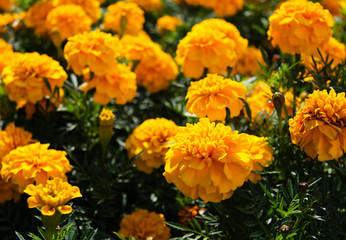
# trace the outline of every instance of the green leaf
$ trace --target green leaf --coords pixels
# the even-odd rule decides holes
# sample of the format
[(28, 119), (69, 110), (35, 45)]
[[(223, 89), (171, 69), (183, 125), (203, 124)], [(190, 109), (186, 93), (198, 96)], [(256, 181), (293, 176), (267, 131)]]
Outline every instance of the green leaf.
[(50, 93), (52, 94), (52, 89), (50, 84), (47, 78), (43, 77), (43, 79)]
[(21, 240), (25, 240), (25, 239), (21, 234), (16, 231), (15, 233), (17, 237)]

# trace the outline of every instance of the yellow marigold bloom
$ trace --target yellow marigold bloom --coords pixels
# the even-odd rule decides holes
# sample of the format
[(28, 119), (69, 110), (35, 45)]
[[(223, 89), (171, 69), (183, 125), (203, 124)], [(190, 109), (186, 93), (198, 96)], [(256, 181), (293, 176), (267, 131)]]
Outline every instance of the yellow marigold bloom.
[(108, 33), (102, 32), (98, 29), (95, 31), (78, 34), (74, 36), (69, 38), (65, 46), (64, 51), (64, 56), (68, 63), (68, 67), (73, 69), (74, 72), (78, 75), (82, 75), (84, 69), (88, 68), (94, 73), (100, 75), (106, 74), (111, 72), (114, 67), (116, 57), (120, 55), (120, 45), (118, 37), (112, 35)]
[(343, 156), (346, 151), (346, 100), (344, 92), (338, 94), (337, 95), (333, 88), (329, 93), (325, 90), (321, 91), (317, 90), (310, 94), (305, 101), (305, 105), (300, 109), (294, 118), (289, 120), (291, 139), (293, 143), (299, 146), (301, 150), (304, 150), (307, 155), (312, 158), (316, 158), (320, 161), (325, 161), (334, 159), (338, 159)]
[(0, 77), (2, 74), (3, 69), (11, 63), (13, 59), (13, 54), (14, 56), (12, 45), (7, 43), (7, 42), (2, 39), (0, 39)]
[(108, 12), (105, 14), (104, 21), (104, 30), (110, 30), (120, 34), (125, 34), (136, 35), (143, 29), (143, 25), (145, 21), (144, 12), (137, 4), (129, 2), (121, 2), (121, 1), (111, 5), (107, 8)]
[(84, 91), (87, 91), (91, 89), (96, 88), (94, 95), (94, 101), (100, 104), (105, 105), (109, 103), (110, 99), (115, 99), (116, 104), (120, 104), (122, 105), (133, 100), (136, 95), (137, 89), (136, 78), (136, 74), (131, 71), (130, 67), (124, 64), (120, 64), (116, 62), (112, 65), (112, 70), (109, 74), (101, 75), (94, 75), (91, 81), (85, 82), (87, 83), (80, 88)]
[(43, 35), (47, 33), (49, 29), (47, 28), (46, 19), (49, 12), (54, 8), (52, 2), (50, 1), (40, 1), (30, 7), (27, 13), (24, 18), (25, 24), (30, 28), (34, 28), (35, 34), (39, 36)]
[(101, 13), (100, 2), (97, 0), (51, 0), (53, 4), (54, 7), (61, 6), (59, 5), (73, 4), (81, 6), (84, 10), (87, 15), (91, 18), (93, 22), (95, 22), (101, 17)]
[(171, 80), (175, 80), (178, 74), (178, 68), (176, 64), (170, 54), (163, 52), (160, 48), (160, 51), (156, 51), (155, 57), (143, 58), (140, 62), (136, 67), (135, 72), (137, 76), (137, 83), (142, 86), (146, 88), (147, 91), (151, 93), (155, 93), (168, 88)]
[(61, 88), (67, 78), (67, 74), (57, 61), (46, 55), (41, 55), (36, 52), (32, 53), (16, 54), (16, 61), (3, 69), (3, 82), (5, 86), (5, 91), (8, 95), (10, 100), (17, 102), (17, 108), (23, 107), (27, 102), (36, 103), (47, 96), (52, 95), (44, 79), (48, 81), (53, 92), (56, 87)]
[(288, 1), (281, 4), (279, 8), (275, 10), (274, 14), (269, 19), (270, 25), (267, 33), (269, 39), (271, 39), (274, 46), (278, 45), (283, 53), (296, 54), (302, 54), (300, 53), (311, 54), (317, 52), (317, 49), (323, 49), (327, 43), (332, 34), (331, 28), (334, 24), (332, 15), (319, 4), (303, 0), (305, 1)]
[(200, 80), (195, 82), (191, 82), (191, 85), (188, 89), (187, 94), (185, 98), (188, 99), (186, 106), (187, 111), (191, 113), (195, 114), (199, 117), (208, 117), (212, 121), (221, 120), (219, 121), (225, 122), (226, 116), (226, 107), (230, 110), (231, 117), (235, 117), (239, 115), (241, 110), (243, 109), (243, 101), (240, 99), (245, 99), (246, 89), (245, 85), (241, 83), (232, 80), (215, 74), (208, 74), (206, 78)]
[(6, 33), (7, 31), (7, 26), (11, 26), (11, 24), (19, 18), (19, 15), (15, 13), (14, 14), (10, 13), (6, 13), (4, 14), (0, 14), (0, 33)]
[(168, 183), (173, 183), (185, 195), (193, 199), (199, 197), (204, 201), (219, 202), (230, 197), (235, 189), (243, 185), (252, 169), (252, 160), (249, 151), (249, 143), (239, 136), (238, 131), (232, 131), (231, 127), (223, 125), (222, 123), (215, 124), (210, 122), (208, 118), (201, 118), (198, 124), (189, 124), (178, 132), (174, 138), (174, 144), (169, 145), (169, 149), (165, 155), (165, 170), (164, 175)]
[(91, 18), (86, 14), (81, 6), (73, 4), (65, 4), (67, 5), (62, 5), (55, 8), (48, 13), (46, 20), (47, 26), (50, 32), (51, 37), (54, 43), (58, 46), (66, 39), (79, 33), (89, 32), (92, 24)]
[(246, 76), (253, 76), (257, 74), (260, 69), (260, 67), (259, 63), (264, 64), (264, 61), (260, 50), (252, 46), (247, 48), (245, 52), (240, 56), (238, 60), (234, 66), (233, 71), (232, 73), (239, 74)]
[(332, 15), (339, 15), (341, 14), (341, 10), (346, 8), (346, 0), (321, 0), (321, 5), (325, 8), (329, 10)]
[(21, 194), (18, 190), (18, 186), (10, 182), (5, 182), (0, 176), (0, 204), (12, 200), (17, 203), (20, 199)]
[(161, 0), (144, 0), (146, 1), (140, 0), (126, 0), (129, 2), (135, 3), (137, 4), (146, 11), (148, 12), (153, 11), (158, 11), (162, 10), (163, 7), (162, 2)]
[(72, 168), (66, 156), (66, 152), (52, 149), (48, 149), (49, 144), (34, 143), (32, 144), (18, 147), (6, 155), (2, 160), (1, 176), (6, 181), (10, 181), (19, 186), (19, 191), (22, 193), (26, 186), (35, 182), (38, 184), (44, 184), (50, 178), (58, 177), (67, 180), (66, 173), (72, 170)]
[(3, 157), (13, 150), (20, 146), (24, 146), (33, 143), (34, 141), (32, 138), (32, 134), (19, 127), (15, 127), (14, 123), (9, 123), (11, 124), (7, 125), (4, 131), (0, 130), (0, 169), (1, 167), (1, 161)]
[(5, 40), (1, 39), (0, 40), (0, 53), (9, 52), (13, 52), (13, 48), (11, 44), (8, 44)]
[(129, 215), (127, 215), (121, 220), (119, 233), (126, 237), (127, 239), (131, 236), (138, 240), (145, 240), (149, 239), (156, 240), (168, 240), (170, 237), (170, 229), (165, 223), (165, 219), (163, 214), (159, 214), (154, 212), (149, 212), (148, 210), (140, 209), (133, 212)]
[(72, 212), (72, 207), (65, 204), (70, 200), (75, 198), (82, 197), (82, 196), (78, 187), (70, 185), (68, 182), (64, 182), (61, 178), (56, 177), (51, 180), (47, 180), (46, 184), (37, 184), (36, 186), (32, 184), (28, 185), (23, 192), (31, 196), (27, 199), (28, 207), (31, 208), (41, 207), (41, 214), (46, 216), (50, 216), (54, 215), (57, 210), (62, 214), (68, 214)]
[(165, 31), (175, 31), (177, 27), (183, 24), (183, 21), (179, 18), (175, 16), (170, 16), (167, 15), (163, 16), (158, 19), (156, 24), (159, 32), (162, 33)]
[(137, 36), (127, 35), (123, 36), (120, 41), (123, 49), (122, 53), (125, 58), (129, 60), (136, 61), (140, 61), (142, 58), (147, 57), (152, 57), (156, 56), (157, 52), (161, 50), (160, 45), (154, 43), (146, 33), (142, 31)]
[(216, 15), (222, 18), (223, 17), (231, 16), (235, 15), (238, 11), (242, 9), (244, 4), (244, 0), (200, 0), (200, 4), (205, 7), (208, 8), (212, 8)]
[[(324, 61), (326, 58), (328, 54), (328, 60), (329, 62), (332, 58), (333, 60), (332, 67), (334, 67), (346, 59), (346, 48), (345, 44), (342, 43), (335, 39), (335, 38), (331, 37), (328, 42), (328, 43), (325, 48), (321, 51)], [(303, 60), (304, 65), (313, 68), (314, 64), (311, 55), (302, 54)], [(322, 68), (322, 61), (319, 53), (315, 53), (313, 56), (314, 59), (317, 64), (321, 66), (318, 67)]]
[(157, 118), (155, 119), (150, 119), (145, 121), (140, 125), (136, 128), (126, 141), (126, 148), (128, 152), (128, 157), (131, 158), (140, 153), (142, 153), (132, 162), (136, 165), (137, 169), (146, 173), (150, 174), (154, 168), (158, 168), (164, 163), (163, 160), (164, 155), (168, 149), (168, 144), (172, 142), (172, 137), (178, 132), (178, 128), (173, 121), (162, 118)]
[[(240, 138), (243, 138), (243, 141), (248, 141), (249, 143), (248, 148), (250, 153), (250, 157), (253, 165), (252, 171), (262, 171), (264, 167), (268, 167), (270, 163), (274, 160), (273, 155), (273, 149), (266, 143), (267, 139), (264, 137), (258, 137), (253, 135), (245, 134), (240, 134)], [(257, 183), (258, 181), (262, 179), (261, 175), (256, 173), (251, 172), (248, 177), (248, 181), (249, 180), (253, 183)]]
[(1, 0), (0, 3), (0, 9), (6, 10), (10, 9), (11, 5), (12, 7), (14, 3), (13, 0)]
[(207, 19), (198, 24), (196, 24), (188, 34), (179, 42), (176, 53), (177, 55), (176, 60), (178, 64), (182, 66), (182, 70), (186, 77), (195, 78), (201, 77), (204, 71), (206, 67), (210, 73), (222, 74), (227, 72), (227, 68), (234, 65), (243, 51), (245, 51), (247, 44), (247, 40), (241, 37), (237, 28), (233, 25), (221, 19)]

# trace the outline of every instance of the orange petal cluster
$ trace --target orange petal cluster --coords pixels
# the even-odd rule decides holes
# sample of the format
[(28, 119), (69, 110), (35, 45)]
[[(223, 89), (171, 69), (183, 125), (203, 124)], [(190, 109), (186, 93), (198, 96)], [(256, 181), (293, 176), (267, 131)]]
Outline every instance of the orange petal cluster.
[(148, 239), (157, 240), (168, 240), (170, 237), (170, 229), (165, 223), (165, 219), (163, 214), (160, 214), (143, 209), (139, 209), (126, 216), (120, 221), (120, 228), (119, 233), (126, 237), (127, 240), (131, 236), (138, 240), (144, 240)]
[(230, 110), (231, 117), (235, 117), (239, 115), (243, 107), (243, 101), (240, 99), (245, 99), (246, 89), (245, 85), (227, 78), (225, 78), (216, 74), (208, 74), (207, 77), (195, 82), (191, 82), (191, 86), (189, 87), (185, 98), (188, 99), (186, 106), (187, 111), (191, 113), (195, 114), (199, 117), (208, 117), (210, 121), (214, 121), (218, 120), (224, 122), (226, 118), (226, 107)]
[(158, 11), (162, 10), (163, 7), (162, 2), (161, 0), (144, 0), (146, 1), (140, 0), (125, 0), (128, 2), (135, 3), (137, 4), (147, 12)]
[(185, 195), (193, 199), (199, 197), (204, 201), (219, 202), (232, 196), (233, 192), (239, 187), (243, 185), (245, 181), (250, 178), (250, 174), (253, 169), (254, 161), (270, 161), (273, 157), (266, 154), (262, 154), (263, 158), (270, 158), (261, 160), (256, 156), (251, 156), (258, 153), (253, 145), (254, 152), (249, 150), (250, 143), (247, 137), (243, 135), (239, 135), (237, 131), (233, 131), (229, 126), (226, 126), (221, 123), (216, 124), (211, 122), (206, 118), (201, 118), (197, 124), (189, 124), (185, 127), (180, 129), (174, 138), (174, 142), (170, 147), (165, 156), (165, 170), (164, 175), (168, 183), (172, 183)]
[(47, 180), (46, 184), (36, 184), (38, 185), (29, 184), (23, 192), (31, 196), (27, 199), (28, 207), (31, 208), (41, 207), (41, 214), (46, 216), (50, 216), (54, 215), (56, 211), (60, 212), (62, 214), (68, 214), (72, 212), (72, 207), (65, 204), (70, 200), (75, 198), (82, 197), (79, 188), (76, 186), (72, 186), (68, 183), (63, 181), (61, 178), (56, 177), (51, 180)]
[(140, 155), (132, 162), (136, 165), (137, 169), (146, 173), (150, 174), (154, 168), (158, 168), (164, 163), (163, 160), (164, 155), (168, 149), (168, 144), (172, 142), (172, 137), (177, 133), (178, 129), (176, 125), (173, 121), (162, 118), (158, 118), (154, 119), (149, 119), (145, 121), (140, 125), (134, 129), (133, 133), (130, 135), (126, 141), (126, 148), (128, 152), (128, 156), (130, 159), (140, 153)]
[(182, 71), (186, 77), (193, 78), (200, 78), (203, 74), (205, 68), (211, 73), (223, 74), (227, 73), (227, 68), (235, 65), (237, 61), (246, 48), (248, 43), (246, 39), (242, 38), (237, 28), (233, 25), (221, 19), (207, 19), (198, 24), (194, 25), (191, 31), (179, 42), (176, 53), (177, 54), (176, 59), (177, 63), (182, 66)]
[(164, 33), (166, 31), (175, 31), (177, 27), (183, 24), (183, 21), (179, 18), (175, 16), (170, 16), (166, 15), (161, 17), (157, 20), (156, 26), (157, 24), (157, 28), (160, 33)]
[(294, 118), (289, 120), (289, 123), (292, 142), (297, 145), (311, 158), (317, 158), (318, 161), (337, 160), (345, 154), (346, 150), (346, 103), (345, 92), (336, 94), (335, 90), (333, 88), (329, 93), (325, 90), (322, 91), (316, 90), (305, 99), (305, 104), (298, 112)]
[(334, 24), (333, 18), (329, 11), (324, 9), (323, 8), (320, 3), (315, 3), (304, 0), (301, 1), (289, 1), (282, 3), (269, 19), (270, 25), (267, 33), (269, 39), (271, 39), (273, 46), (279, 46), (283, 53), (296, 54), (304, 53), (309, 55), (317, 52), (317, 49), (323, 50), (332, 34), (332, 30), (331, 28)]

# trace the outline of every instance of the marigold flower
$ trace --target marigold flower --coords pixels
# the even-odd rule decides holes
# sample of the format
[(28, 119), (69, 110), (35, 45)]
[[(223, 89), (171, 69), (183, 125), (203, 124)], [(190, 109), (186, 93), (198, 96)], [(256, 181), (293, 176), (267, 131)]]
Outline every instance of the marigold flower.
[(21, 194), (18, 190), (18, 186), (10, 182), (5, 182), (0, 176), (0, 204), (12, 200), (15, 202), (17, 202), (20, 200)]
[(13, 48), (11, 44), (7, 43), (5, 40), (1, 39), (0, 40), (0, 53), (9, 52), (13, 52)]
[(135, 211), (129, 215), (127, 215), (121, 220), (119, 233), (128, 238), (131, 236), (138, 240), (144, 240), (148, 239), (157, 240), (168, 240), (170, 237), (170, 229), (165, 223), (165, 219), (163, 214), (159, 214), (154, 212), (149, 212), (148, 210), (140, 209)]
[(252, 169), (252, 160), (249, 151), (249, 143), (246, 139), (239, 137), (238, 131), (232, 131), (231, 127), (223, 125), (222, 123), (215, 124), (210, 122), (208, 118), (201, 118), (197, 124), (188, 124), (178, 132), (174, 138), (174, 143), (169, 145), (169, 149), (165, 155), (165, 170), (164, 175), (168, 183), (172, 183), (185, 195), (193, 199), (199, 197), (204, 201), (220, 202), (222, 200), (229, 198), (238, 187), (242, 186), (247, 179)]
[(24, 19), (26, 25), (30, 28), (34, 28), (34, 30), (35, 34), (39, 36), (44, 35), (48, 32), (48, 28), (46, 23), (46, 19), (49, 12), (54, 8), (52, 2), (50, 1), (41, 1), (34, 4), (34, 5), (30, 7)]
[(81, 6), (84, 10), (87, 15), (91, 18), (93, 22), (95, 22), (101, 17), (101, 13), (100, 2), (97, 0), (51, 0), (53, 4), (54, 8), (55, 7), (62, 5), (73, 4)]
[(2, 74), (2, 72), (5, 67), (11, 64), (11, 63), (14, 58), (14, 53), (12, 49), (12, 45), (7, 43), (7, 42), (2, 39), (0, 39), (0, 77)]
[(175, 16), (170, 16), (167, 15), (163, 16), (158, 19), (156, 24), (159, 32), (162, 33), (165, 31), (175, 31), (177, 27), (183, 24), (183, 21), (179, 18)]
[(156, 56), (157, 52), (162, 51), (160, 47), (161, 46), (156, 43), (154, 43), (146, 33), (142, 31), (137, 36), (127, 35), (123, 36), (120, 41), (123, 49), (122, 53), (123, 55), (122, 56), (129, 60), (136, 61), (140, 61), (142, 58), (147, 57), (147, 58)]
[(0, 169), (1, 167), (1, 161), (3, 157), (13, 150), (20, 146), (24, 146), (32, 143), (35, 142), (32, 138), (32, 134), (19, 127), (15, 127), (14, 123), (10, 123), (10, 124), (6, 126), (5, 130), (0, 130)]
[[(207, 210), (206, 208), (201, 208), (196, 205), (192, 207), (188, 206), (185, 206), (184, 209), (179, 211), (178, 214), (179, 218), (179, 222), (183, 224), (184, 225), (189, 226), (188, 222), (187, 221), (188, 219), (191, 223), (193, 218), (202, 216)], [(198, 218), (197, 221), (199, 220)], [(201, 223), (200, 220), (199, 222)]]
[(52, 38), (54, 43), (59, 47), (63, 41), (70, 37), (75, 35), (79, 33), (87, 32), (91, 29), (92, 22), (91, 18), (86, 14), (81, 6), (73, 4), (65, 4), (67, 5), (62, 5), (55, 8), (48, 13), (46, 20), (47, 26), (50, 31), (51, 38)]
[(158, 11), (162, 10), (163, 7), (162, 2), (161, 0), (145, 0), (147, 1), (139, 0), (126, 0), (129, 2), (135, 3), (137, 4), (146, 11), (148, 12), (153, 11)]
[(48, 216), (52, 216), (57, 210), (62, 214), (68, 214), (72, 212), (72, 207), (65, 204), (70, 200), (75, 198), (82, 197), (82, 196), (78, 187), (70, 185), (68, 182), (64, 182), (61, 178), (56, 177), (51, 180), (47, 180), (46, 184), (37, 184), (36, 186), (32, 184), (28, 185), (23, 192), (31, 196), (27, 199), (28, 207), (33, 208), (40, 207), (42, 215)]
[(52, 95), (45, 81), (45, 80), (49, 82), (52, 92), (56, 87), (61, 88), (67, 78), (67, 75), (63, 68), (60, 66), (59, 62), (44, 54), (42, 55), (36, 52), (32, 53), (16, 54), (16, 60), (12, 64), (4, 68), (2, 73), (3, 75), (3, 82), (5, 86), (5, 91), (8, 95), (10, 100), (17, 102), (17, 108), (23, 107), (27, 102), (36, 103), (47, 96)]
[(129, 2), (121, 2), (121, 1), (114, 4), (109, 5), (107, 9), (108, 13), (105, 14), (104, 21), (104, 30), (110, 30), (120, 34), (125, 34), (136, 35), (143, 29), (143, 25), (145, 21), (144, 12), (137, 4)]
[[(242, 141), (248, 141), (249, 143), (248, 148), (250, 153), (250, 157), (253, 165), (252, 171), (262, 171), (264, 167), (268, 167), (270, 163), (274, 160), (273, 154), (273, 150), (267, 143), (267, 138), (263, 137), (258, 137), (253, 135), (245, 134), (240, 134), (240, 138), (241, 138), (245, 139)], [(249, 180), (253, 183), (257, 183), (258, 181), (262, 179), (261, 175), (256, 173), (251, 172), (248, 177), (248, 181)]]
[(168, 88), (171, 80), (175, 80), (178, 74), (178, 68), (176, 64), (170, 54), (164, 52), (160, 49), (161, 50), (157, 51), (154, 57), (147, 58), (143, 58), (140, 62), (135, 68), (135, 72), (137, 76), (137, 83), (142, 86), (146, 88), (147, 91), (151, 93), (155, 93)]
[(252, 46), (247, 48), (245, 52), (240, 56), (238, 60), (234, 66), (233, 71), (232, 73), (236, 74), (240, 74), (246, 76), (253, 76), (257, 74), (260, 69), (260, 67), (259, 63), (264, 64), (264, 61), (260, 50)]
[(164, 163), (163, 160), (164, 155), (168, 149), (167, 144), (171, 143), (173, 136), (178, 132), (178, 128), (173, 121), (162, 118), (158, 118), (154, 119), (149, 119), (145, 121), (140, 125), (134, 129), (133, 133), (130, 135), (126, 141), (126, 148), (128, 152), (128, 156), (130, 159), (140, 153), (140, 155), (132, 162), (136, 165), (137, 169), (146, 173), (150, 174), (154, 168), (158, 168)]
[[(332, 37), (331, 36), (325, 48), (325, 49), (319, 52), (321, 53), (324, 60), (325, 60), (327, 56), (328, 54), (328, 61), (333, 60), (332, 67), (334, 67), (346, 59), (346, 48), (345, 44), (342, 43)], [(321, 57), (319, 53), (315, 53), (315, 54), (311, 56), (311, 55), (302, 54), (303, 61), (304, 65), (308, 67), (313, 68), (314, 64), (312, 58), (312, 56), (320, 69), (324, 66), (322, 66), (322, 61)]]
[(19, 186), (19, 191), (22, 193), (26, 186), (35, 182), (38, 184), (44, 184), (50, 178), (58, 177), (66, 180), (67, 178), (65, 174), (70, 171), (72, 168), (66, 156), (66, 152), (52, 149), (48, 149), (49, 144), (34, 143), (32, 144), (18, 147), (6, 155), (2, 160), (1, 176), (6, 181), (10, 181)]
[(191, 82), (191, 85), (188, 89), (187, 94), (185, 98), (188, 99), (186, 106), (187, 111), (191, 113), (195, 114), (199, 117), (208, 117), (212, 121), (221, 120), (219, 121), (225, 122), (226, 116), (226, 108), (229, 108), (231, 117), (235, 117), (239, 115), (243, 107), (243, 101), (240, 99), (245, 99), (246, 89), (245, 85), (241, 83), (232, 80), (215, 74), (208, 74), (206, 78), (200, 80), (195, 82)]
[(102, 32), (98, 29), (95, 31), (78, 34), (74, 36), (69, 38), (65, 46), (64, 51), (64, 56), (68, 63), (68, 68), (72, 67), (73, 71), (78, 75), (82, 74), (84, 69), (89, 68), (92, 72), (96, 74), (101, 75), (112, 72), (114, 67), (116, 57), (120, 55), (120, 45), (118, 37), (112, 36), (111, 34)]
[(328, 10), (324, 10), (321, 4), (303, 0), (305, 1), (288, 1), (281, 4), (279, 8), (275, 10), (274, 14), (269, 19), (270, 25), (267, 33), (269, 39), (271, 39), (274, 46), (278, 45), (283, 53), (298, 54), (304, 53), (307, 54), (312, 54), (318, 51), (316, 49), (323, 49), (327, 43), (332, 34), (331, 28), (334, 24), (332, 16)]
[(131, 71), (129, 66), (115, 62), (112, 68), (112, 72), (108, 73), (104, 75), (94, 75), (91, 81), (86, 82), (86, 84), (81, 87), (81, 90), (86, 91), (91, 89), (96, 88), (94, 95), (94, 101), (100, 104), (105, 105), (109, 103), (110, 99), (115, 99), (116, 104), (120, 104), (122, 105), (133, 100), (136, 95), (137, 88), (136, 81), (136, 74)]
[(222, 74), (227, 72), (227, 68), (234, 65), (243, 51), (245, 51), (247, 44), (247, 40), (241, 37), (239, 32), (235, 26), (221, 19), (207, 19), (198, 24), (196, 24), (188, 34), (179, 42), (176, 53), (177, 55), (176, 60), (178, 64), (182, 66), (182, 70), (186, 77), (195, 78), (201, 77), (204, 71), (206, 67), (210, 73)]
[(6, 33), (7, 31), (6, 25), (7, 26), (12, 26), (11, 24), (17, 20), (18, 20), (19, 16), (17, 13), (6, 13), (4, 14), (0, 14), (0, 33)]
[(212, 8), (215, 13), (217, 16), (222, 18), (223, 17), (231, 16), (235, 15), (238, 11), (242, 9), (244, 4), (244, 0), (200, 0), (200, 5), (201, 5), (207, 8)]
[(305, 99), (305, 104), (298, 112), (294, 118), (289, 120), (291, 139), (293, 143), (299, 146), (301, 150), (304, 150), (307, 155), (312, 158), (317, 158), (318, 161), (325, 161), (334, 159), (338, 159), (343, 156), (346, 151), (346, 100), (344, 92), (336, 94), (335, 90), (333, 88), (329, 93), (325, 90), (322, 91), (316, 90)]
[(108, 109), (104, 108), (103, 107), (102, 111), (99, 116), (99, 121), (98, 134), (100, 142), (102, 146), (107, 146), (112, 136), (113, 132), (114, 115), (112, 111)]

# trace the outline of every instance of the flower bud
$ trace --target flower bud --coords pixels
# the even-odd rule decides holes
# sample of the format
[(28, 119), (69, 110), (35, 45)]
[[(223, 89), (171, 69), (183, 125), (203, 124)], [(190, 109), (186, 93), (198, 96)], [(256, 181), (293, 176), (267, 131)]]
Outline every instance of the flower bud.
[(280, 92), (275, 92), (272, 97), (272, 101), (276, 110), (279, 115), (281, 115), (282, 109), (285, 103), (285, 96)]
[(284, 234), (289, 234), (291, 230), (289, 226), (287, 225), (282, 225), (280, 228), (280, 232)]
[(103, 109), (99, 117), (100, 122), (99, 123), (98, 133), (100, 142), (102, 146), (106, 146), (109, 142), (113, 133), (113, 129), (114, 115), (111, 110), (107, 109)]
[(302, 192), (306, 192), (308, 190), (309, 184), (306, 182), (303, 182), (299, 183), (299, 190)]

